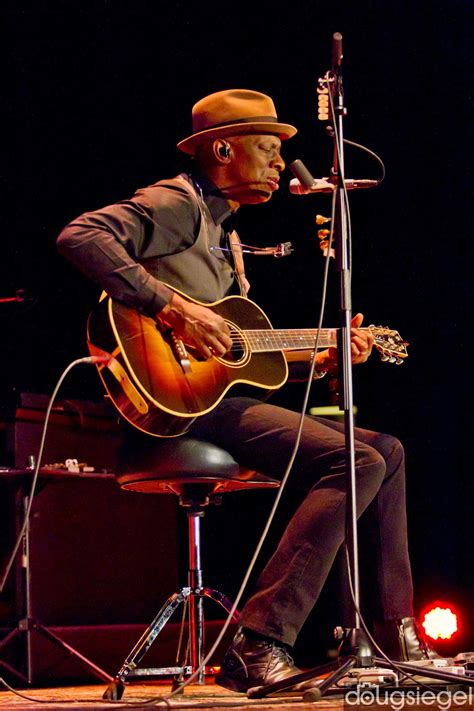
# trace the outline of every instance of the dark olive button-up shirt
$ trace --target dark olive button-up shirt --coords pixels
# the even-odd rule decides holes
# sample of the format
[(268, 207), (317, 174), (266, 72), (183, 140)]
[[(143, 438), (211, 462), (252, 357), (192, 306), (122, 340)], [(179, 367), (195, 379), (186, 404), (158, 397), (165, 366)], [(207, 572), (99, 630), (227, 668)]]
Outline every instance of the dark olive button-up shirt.
[[(193, 245), (199, 232), (201, 212), (197, 203), (187, 191), (174, 181), (161, 181), (137, 191), (132, 198), (80, 216), (64, 228), (58, 239), (58, 251), (75, 264), (82, 272), (95, 281), (111, 296), (150, 315), (156, 315), (169, 301), (173, 292), (142, 264), (158, 258), (181, 252)], [(182, 174), (182, 178), (195, 188), (207, 207), (207, 228), (213, 237), (213, 243), (227, 247), (226, 236), (232, 229), (233, 215), (228, 202), (211, 182), (201, 175), (196, 178)], [(227, 252), (221, 251), (215, 258), (227, 259)]]

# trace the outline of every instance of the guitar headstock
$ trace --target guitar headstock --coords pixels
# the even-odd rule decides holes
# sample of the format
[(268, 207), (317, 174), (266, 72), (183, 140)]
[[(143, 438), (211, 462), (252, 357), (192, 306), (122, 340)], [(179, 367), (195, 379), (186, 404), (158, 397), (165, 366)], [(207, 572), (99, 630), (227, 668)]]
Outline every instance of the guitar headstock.
[(408, 357), (407, 349), (408, 343), (403, 340), (397, 331), (384, 327), (371, 325), (367, 328), (374, 334), (375, 346), (379, 352), (382, 361), (393, 363), (398, 365), (403, 363), (404, 359)]

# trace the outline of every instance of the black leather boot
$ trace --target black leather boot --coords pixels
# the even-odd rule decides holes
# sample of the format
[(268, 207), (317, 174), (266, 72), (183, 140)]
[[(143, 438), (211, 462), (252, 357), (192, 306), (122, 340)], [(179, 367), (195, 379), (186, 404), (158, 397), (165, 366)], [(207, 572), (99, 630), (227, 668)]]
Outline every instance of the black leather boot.
[(383, 623), (375, 623), (374, 628), (374, 637), (376, 641), (385, 653), (390, 658), (395, 661), (403, 661), (407, 662), (411, 661), (428, 660), (440, 657), (430, 645), (425, 635), (414, 617), (407, 617), (397, 620), (384, 621)]
[[(240, 628), (225, 655), (221, 669), (214, 679), (217, 684), (233, 691), (244, 693), (250, 688), (260, 686), (266, 686), (301, 672), (295, 665), (284, 645), (278, 642), (263, 638), (259, 638), (253, 633), (246, 633)], [(301, 691), (311, 688), (316, 682), (309, 681), (293, 686), (291, 691)]]

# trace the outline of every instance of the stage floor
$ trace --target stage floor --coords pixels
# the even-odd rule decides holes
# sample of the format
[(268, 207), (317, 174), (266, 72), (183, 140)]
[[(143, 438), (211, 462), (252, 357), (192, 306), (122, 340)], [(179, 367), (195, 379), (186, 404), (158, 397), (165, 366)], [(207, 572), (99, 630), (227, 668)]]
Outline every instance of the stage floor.
[[(153, 708), (155, 701), (157, 707), (168, 708), (168, 703), (159, 704), (159, 696), (164, 697), (171, 692), (171, 685), (160, 683), (127, 685), (123, 698), (120, 702), (109, 702), (102, 699), (106, 686), (100, 685), (40, 689), (32, 690), (19, 690), (24, 697), (20, 697), (9, 691), (0, 692), (0, 708), (28, 711), (35, 709), (67, 709), (74, 711), (86, 709), (102, 711), (106, 709), (116, 708), (140, 709)], [(315, 704), (302, 703), (300, 696), (284, 696), (276, 698), (259, 700), (250, 700), (245, 695), (228, 691), (212, 683), (203, 685), (192, 684), (187, 687), (184, 693), (176, 696), (168, 702), (170, 707), (206, 709), (248, 708), (255, 707), (262, 711), (266, 709), (300, 709), (315, 708), (340, 710), (344, 708), (343, 699), (323, 699)]]
[(399, 694), (393, 697), (367, 692), (365, 696), (357, 700), (353, 697), (345, 701), (341, 696), (326, 697), (316, 702), (310, 703), (302, 701), (300, 696), (286, 696), (256, 700), (250, 700), (244, 695), (225, 690), (210, 681), (203, 686), (192, 684), (187, 687), (184, 694), (175, 697), (168, 702), (160, 703), (159, 697), (164, 697), (171, 692), (171, 686), (167, 683), (129, 684), (121, 701), (110, 702), (101, 699), (106, 685), (97, 685), (20, 690), (21, 697), (8, 690), (0, 691), (0, 708), (27, 711), (39, 709), (80, 711), (114, 709), (188, 708), (206, 711), (233, 708), (255, 708), (261, 711), (297, 711), (321, 710), (342, 711), (352, 708), (375, 709), (392, 709), (396, 711), (426, 709), (442, 709), (446, 711), (457, 709), (473, 711), (474, 705), (474, 693), (465, 691), (453, 691), (448, 698), (447, 692), (438, 692), (439, 696), (422, 696), (402, 699)]

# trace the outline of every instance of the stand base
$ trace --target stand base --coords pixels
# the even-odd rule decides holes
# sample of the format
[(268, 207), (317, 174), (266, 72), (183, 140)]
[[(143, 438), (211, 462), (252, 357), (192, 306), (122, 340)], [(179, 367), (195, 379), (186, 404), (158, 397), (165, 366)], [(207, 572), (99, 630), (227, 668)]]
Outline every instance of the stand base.
[(344, 632), (339, 650), (339, 658), (335, 662), (299, 673), (273, 684), (249, 689), (246, 695), (250, 698), (263, 698), (272, 694), (288, 691), (295, 685), (323, 677), (314, 687), (302, 692), (303, 700), (310, 702), (318, 700), (338, 683), (337, 691), (341, 692), (345, 688), (352, 688), (358, 684), (371, 685), (394, 683), (399, 690), (399, 674), (438, 680), (446, 683), (474, 687), (474, 675), (466, 674), (463, 667), (456, 667), (453, 660), (433, 659), (410, 662), (395, 662), (374, 656), (371, 645), (365, 632), (360, 628), (348, 628)]
[(18, 621), (17, 626), (8, 633), (0, 642), (0, 653), (12, 642), (18, 637), (24, 638), (26, 657), (26, 674), (16, 669), (10, 664), (0, 659), (0, 668), (4, 669), (17, 678), (22, 684), (31, 685), (34, 681), (34, 674), (32, 662), (31, 647), (31, 636), (33, 632), (37, 633), (50, 642), (64, 651), (68, 657), (72, 656), (79, 660), (86, 667), (97, 677), (103, 681), (111, 682), (112, 676), (99, 667), (73, 647), (67, 643), (45, 626), (31, 618), (25, 618)]

